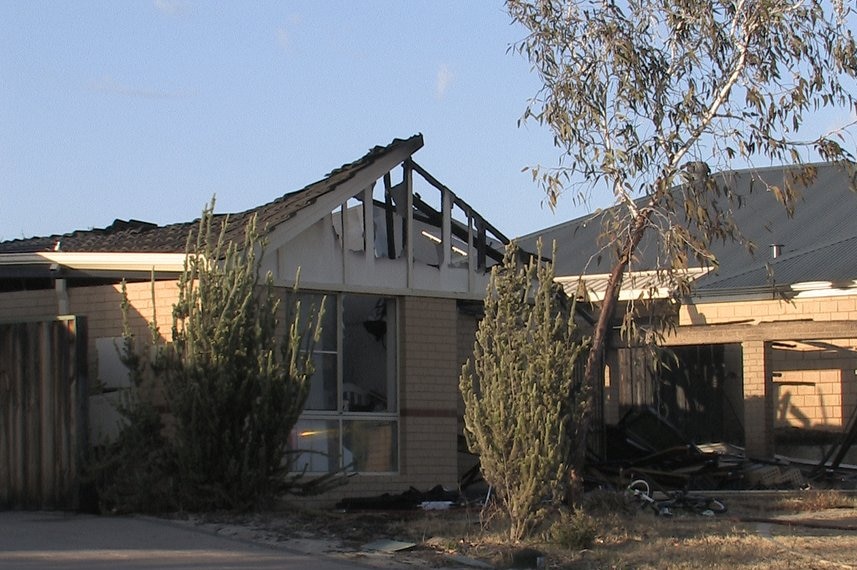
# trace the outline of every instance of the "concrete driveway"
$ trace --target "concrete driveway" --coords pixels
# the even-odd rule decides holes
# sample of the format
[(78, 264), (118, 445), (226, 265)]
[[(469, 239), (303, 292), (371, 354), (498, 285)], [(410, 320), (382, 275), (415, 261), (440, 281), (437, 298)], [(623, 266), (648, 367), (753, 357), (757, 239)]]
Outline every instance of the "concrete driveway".
[(365, 567), (235, 540), (156, 519), (120, 517), (102, 517), (61, 513), (0, 511), (0, 569), (46, 569), (51, 568), (86, 569), (116, 568), (161, 569), (297, 569), (344, 570)]

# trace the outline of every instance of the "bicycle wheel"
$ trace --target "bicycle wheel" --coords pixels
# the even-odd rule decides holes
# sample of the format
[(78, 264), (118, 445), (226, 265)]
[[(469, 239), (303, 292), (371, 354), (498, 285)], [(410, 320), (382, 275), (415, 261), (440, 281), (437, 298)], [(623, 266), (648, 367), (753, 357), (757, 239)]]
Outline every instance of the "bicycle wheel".
[(629, 507), (634, 506), (638, 506), (640, 510), (650, 507), (654, 508), (654, 501), (651, 495), (651, 490), (648, 482), (642, 479), (632, 480), (626, 488), (624, 494), (626, 503)]

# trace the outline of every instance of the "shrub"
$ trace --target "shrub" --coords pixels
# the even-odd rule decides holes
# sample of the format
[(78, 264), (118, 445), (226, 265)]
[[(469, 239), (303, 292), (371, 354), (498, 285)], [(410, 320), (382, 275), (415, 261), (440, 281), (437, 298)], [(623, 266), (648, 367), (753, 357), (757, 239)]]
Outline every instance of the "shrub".
[(585, 343), (578, 335), (574, 321), (574, 307), (555, 280), (552, 264), (541, 261), (541, 243), (536, 256), (525, 265), (518, 262), (518, 247), (513, 244), (508, 247), (503, 264), (493, 268), (485, 301), (485, 314), (477, 331), (473, 356), (462, 368), (460, 385), (465, 405), (465, 434), (470, 450), (479, 455), (484, 478), (494, 489), (504, 511), (510, 519), (509, 539), (517, 541), (532, 533), (545, 518), (551, 507), (558, 506), (567, 496), (573, 473), (569, 460), (574, 426), (581, 413), (583, 399), (575, 379), (574, 370)]
[[(246, 225), (243, 245), (225, 241), (228, 221), (224, 221), (218, 234), (213, 227), (213, 203), (203, 213), (197, 233), (189, 237), (184, 271), (180, 279), (178, 300), (172, 311), (171, 343), (161, 342), (155, 322), (150, 323), (155, 347), (151, 360), (137, 349), (133, 336), (126, 330), (124, 359), (131, 371), (136, 394), (123, 412), (127, 421), (105, 464), (113, 466), (103, 496), (136, 511), (143, 504), (174, 506), (187, 510), (240, 509), (261, 505), (289, 490), (297, 481), (290, 473), (289, 435), (304, 406), (312, 369), (311, 352), (320, 331), (321, 309), (306, 330), (299, 330), (301, 306), (296, 302), (287, 313), (285, 331), (279, 327), (280, 302), (270, 273), (263, 282), (259, 278), (262, 243), (253, 220)], [(152, 407), (152, 397), (138, 397), (149, 376), (162, 391), (170, 427), (165, 438), (160, 414)], [(161, 483), (145, 487), (146, 482)]]
[(588, 549), (593, 545), (599, 529), (595, 520), (580, 508), (573, 511), (564, 511), (561, 515), (551, 526), (549, 532), (549, 538), (551, 542), (566, 549), (577, 550)]

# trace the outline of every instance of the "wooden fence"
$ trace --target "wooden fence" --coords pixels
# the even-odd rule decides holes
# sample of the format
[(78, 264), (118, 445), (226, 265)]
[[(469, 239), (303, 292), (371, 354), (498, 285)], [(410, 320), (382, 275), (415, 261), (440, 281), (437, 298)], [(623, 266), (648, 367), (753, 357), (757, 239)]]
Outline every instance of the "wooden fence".
[(79, 505), (80, 473), (87, 446), (88, 416), (88, 387), (86, 379), (86, 323), (83, 317), (61, 317), (54, 320), (0, 324), (0, 509), (77, 509)]

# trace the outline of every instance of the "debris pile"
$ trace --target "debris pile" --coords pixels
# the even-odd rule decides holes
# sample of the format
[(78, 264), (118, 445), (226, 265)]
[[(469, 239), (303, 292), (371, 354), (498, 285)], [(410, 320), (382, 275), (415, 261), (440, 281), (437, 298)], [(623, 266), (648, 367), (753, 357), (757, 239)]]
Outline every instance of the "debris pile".
[(336, 504), (336, 508), (345, 511), (372, 510), (412, 510), (416, 509), (431, 510), (441, 510), (449, 508), (461, 502), (461, 494), (457, 491), (446, 490), (440, 484), (427, 491), (420, 491), (412, 487), (402, 493), (396, 494), (385, 493), (374, 497), (355, 497), (343, 499)]
[(680, 430), (651, 409), (630, 411), (617, 425), (606, 427), (606, 457), (589, 459), (585, 479), (590, 487), (623, 488), (630, 480), (642, 478), (663, 489), (726, 490), (773, 490), (804, 489), (814, 486), (850, 487), (857, 477), (857, 468), (845, 465), (821, 466), (814, 462), (781, 456), (765, 459), (747, 456), (743, 448), (725, 443), (694, 444), (685, 437)]

